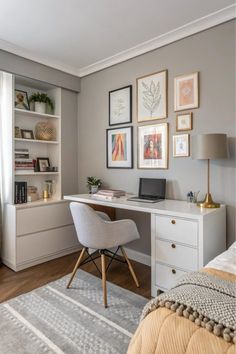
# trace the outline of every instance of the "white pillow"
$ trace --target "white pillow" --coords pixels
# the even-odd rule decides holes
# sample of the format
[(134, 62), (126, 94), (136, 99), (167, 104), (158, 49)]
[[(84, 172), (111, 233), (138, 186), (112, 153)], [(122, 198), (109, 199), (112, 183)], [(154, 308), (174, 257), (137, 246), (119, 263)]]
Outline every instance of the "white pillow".
[(218, 269), (221, 270), (231, 273), (236, 274), (236, 242), (234, 242), (227, 251), (224, 252), (216, 257), (205, 266), (205, 267)]

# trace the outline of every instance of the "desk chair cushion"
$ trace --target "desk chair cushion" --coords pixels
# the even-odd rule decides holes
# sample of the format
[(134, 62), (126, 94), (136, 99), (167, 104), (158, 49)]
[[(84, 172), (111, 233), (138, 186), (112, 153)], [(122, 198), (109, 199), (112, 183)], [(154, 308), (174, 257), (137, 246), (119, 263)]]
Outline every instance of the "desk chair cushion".
[[(104, 249), (121, 246), (127, 243), (135, 240), (140, 238), (136, 225), (133, 220), (121, 220), (115, 221), (105, 220), (109, 218), (108, 215), (104, 220), (104, 213), (101, 214), (96, 212), (89, 206), (81, 203), (75, 202), (70, 203), (70, 208), (77, 233), (78, 239), (81, 244), (85, 247), (97, 249)], [(101, 218), (99, 214), (102, 216)]]

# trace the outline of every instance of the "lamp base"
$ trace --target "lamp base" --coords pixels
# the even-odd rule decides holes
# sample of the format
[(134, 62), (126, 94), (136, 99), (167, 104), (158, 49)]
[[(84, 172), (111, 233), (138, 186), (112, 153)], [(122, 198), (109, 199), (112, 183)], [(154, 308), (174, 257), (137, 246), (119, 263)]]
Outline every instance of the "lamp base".
[(205, 197), (204, 201), (200, 202), (197, 203), (197, 206), (204, 208), (220, 208), (220, 204), (214, 202), (210, 193), (207, 193)]

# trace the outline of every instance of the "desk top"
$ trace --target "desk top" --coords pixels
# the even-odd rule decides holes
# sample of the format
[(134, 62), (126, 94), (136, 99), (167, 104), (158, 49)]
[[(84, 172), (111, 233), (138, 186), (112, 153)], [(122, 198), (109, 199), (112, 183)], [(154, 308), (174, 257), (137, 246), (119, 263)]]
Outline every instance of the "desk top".
[(72, 195), (64, 196), (64, 199), (67, 200), (85, 203), (89, 204), (93, 204), (107, 206), (122, 209), (144, 212), (154, 214), (160, 214), (173, 216), (178, 217), (176, 216), (198, 219), (202, 218), (204, 216), (214, 213), (222, 212), (222, 209), (226, 209), (224, 205), (217, 209), (204, 209), (199, 207), (194, 204), (185, 201), (173, 200), (169, 200), (167, 199), (163, 201), (155, 203), (150, 203), (131, 201), (126, 200), (132, 195), (128, 195), (116, 199), (108, 200), (100, 199), (90, 194), (79, 194), (77, 195)]

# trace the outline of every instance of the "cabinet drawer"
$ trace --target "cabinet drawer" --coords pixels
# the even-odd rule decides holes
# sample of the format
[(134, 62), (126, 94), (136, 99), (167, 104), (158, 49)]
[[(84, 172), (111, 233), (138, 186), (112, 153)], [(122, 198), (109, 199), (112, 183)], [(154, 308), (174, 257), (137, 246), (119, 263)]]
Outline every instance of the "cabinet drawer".
[(79, 245), (75, 230), (73, 225), (55, 229), (42, 232), (27, 235), (17, 238), (17, 263), (20, 264), (30, 261), (35, 260), (51, 255), (58, 253), (62, 251)]
[(168, 266), (162, 265), (158, 263), (156, 263), (156, 267), (155, 271), (156, 273), (155, 278), (156, 286), (161, 287), (159, 288), (169, 289), (175, 286), (178, 279), (183, 275), (187, 273), (181, 270), (176, 269)]
[(156, 240), (156, 260), (162, 263), (165, 263), (172, 266), (172, 265), (177, 267), (191, 271), (194, 271), (198, 269), (198, 253), (196, 249), (178, 244), (160, 240)]
[(194, 246), (197, 246), (198, 242), (198, 225), (197, 221), (192, 220), (188, 220), (172, 217), (156, 216), (156, 236), (165, 239), (171, 239), (171, 240)]
[(68, 225), (73, 223), (68, 203), (59, 203), (57, 204), (45, 205), (37, 207), (22, 209), (17, 210), (16, 232), (17, 236), (33, 233), (45, 230), (63, 226)]

